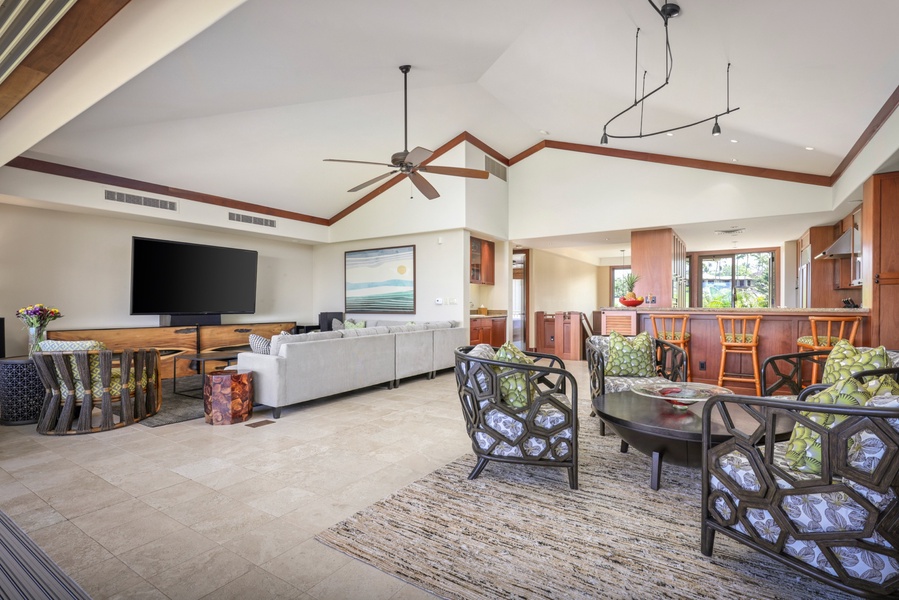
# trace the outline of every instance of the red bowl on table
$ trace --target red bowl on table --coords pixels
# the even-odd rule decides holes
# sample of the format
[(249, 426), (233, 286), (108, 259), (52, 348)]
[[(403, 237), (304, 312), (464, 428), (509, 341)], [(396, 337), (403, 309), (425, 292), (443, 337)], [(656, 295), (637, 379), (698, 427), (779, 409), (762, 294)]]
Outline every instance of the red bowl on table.
[(617, 300), (623, 305), (629, 307), (636, 307), (643, 304), (644, 300), (640, 299), (629, 299), (621, 297)]

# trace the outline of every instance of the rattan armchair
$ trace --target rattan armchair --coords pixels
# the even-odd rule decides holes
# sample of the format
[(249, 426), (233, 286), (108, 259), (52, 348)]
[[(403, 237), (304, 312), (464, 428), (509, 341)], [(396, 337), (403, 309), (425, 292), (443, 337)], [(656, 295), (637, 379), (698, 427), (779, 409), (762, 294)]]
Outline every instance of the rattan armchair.
[(45, 389), (45, 396), (37, 427), (39, 433), (51, 435), (78, 434), (105, 431), (130, 425), (156, 413), (161, 406), (161, 394), (158, 351), (154, 349), (125, 349), (117, 362), (111, 350), (36, 352), (32, 358)]
[[(805, 574), (846, 591), (866, 597), (895, 597), (899, 592), (899, 404), (899, 398), (881, 395), (862, 406), (834, 404), (807, 404), (805, 399), (828, 385), (809, 386), (795, 399), (788, 397), (715, 396), (706, 403), (703, 415), (703, 447), (701, 552), (710, 557), (717, 531)], [(812, 428), (821, 436), (820, 472), (798, 471), (786, 458), (785, 431), (790, 431), (795, 421)], [(730, 428), (734, 438), (715, 446), (709, 433), (712, 411), (719, 411), (724, 422), (735, 423), (737, 414), (748, 414), (757, 425), (753, 430)], [(817, 425), (806, 417), (810, 413), (845, 418), (832, 427)], [(876, 373), (869, 371), (853, 376), (859, 381)], [(890, 372), (895, 378), (899, 370), (890, 368), (877, 373)]]
[[(476, 479), (490, 461), (567, 468), (570, 488), (578, 488), (577, 462), (577, 382), (557, 356), (530, 352), (524, 353), (535, 360), (535, 364), (518, 364), (483, 358), (472, 352), (475, 346), (459, 347), (455, 352), (455, 374), (467, 432), (472, 441), (472, 448), (478, 459), (468, 479)], [(516, 377), (523, 378), (524, 399), (521, 406), (512, 406), (503, 400), (501, 392), (503, 380)]]

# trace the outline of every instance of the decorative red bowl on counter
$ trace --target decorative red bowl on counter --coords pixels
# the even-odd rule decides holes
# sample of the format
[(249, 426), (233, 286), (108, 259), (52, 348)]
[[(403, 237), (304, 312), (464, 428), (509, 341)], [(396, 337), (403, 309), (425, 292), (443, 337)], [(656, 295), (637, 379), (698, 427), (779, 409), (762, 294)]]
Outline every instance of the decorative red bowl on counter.
[(644, 300), (633, 299), (629, 299), (621, 297), (617, 300), (623, 305), (629, 307), (636, 307), (644, 303)]

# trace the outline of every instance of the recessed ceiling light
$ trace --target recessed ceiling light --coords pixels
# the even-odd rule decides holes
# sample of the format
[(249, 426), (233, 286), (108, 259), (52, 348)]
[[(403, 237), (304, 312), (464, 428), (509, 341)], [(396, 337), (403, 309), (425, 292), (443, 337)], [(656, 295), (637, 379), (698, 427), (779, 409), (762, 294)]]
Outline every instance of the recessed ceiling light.
[(549, 134), (550, 133), (546, 130), (542, 129), (538, 131), (539, 134), (543, 136), (548, 136)]
[(672, 137), (675, 135), (671, 132), (669, 132), (665, 134), (668, 135), (666, 136)]
[(732, 162), (736, 162), (734, 163), (738, 162), (738, 159), (734, 158), (732, 158)]
[(812, 147), (808, 146), (804, 148), (808, 151), (812, 151), (815, 149)]
[(738, 143), (738, 140), (734, 139), (730, 139), (731, 143)]

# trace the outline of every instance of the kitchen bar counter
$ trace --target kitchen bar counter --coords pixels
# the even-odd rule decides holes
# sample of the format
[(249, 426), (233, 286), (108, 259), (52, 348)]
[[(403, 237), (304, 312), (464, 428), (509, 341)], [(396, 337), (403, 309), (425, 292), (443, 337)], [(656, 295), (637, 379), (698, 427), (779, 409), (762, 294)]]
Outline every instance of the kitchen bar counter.
[[(797, 338), (811, 334), (808, 316), (862, 316), (862, 321), (855, 340), (855, 346), (867, 346), (870, 338), (870, 309), (820, 308), (694, 308), (683, 309), (661, 308), (643, 305), (636, 308), (619, 307), (602, 309), (594, 312), (594, 329), (601, 322), (601, 312), (611, 312), (617, 314), (624, 310), (636, 313), (636, 332), (647, 331), (652, 334), (651, 314), (690, 314), (687, 331), (691, 333), (690, 359), (693, 381), (716, 384), (720, 363), (721, 351), (720, 336), (717, 315), (761, 315), (759, 356), (760, 362), (771, 355), (797, 352)], [(728, 358), (728, 372), (752, 373), (750, 356), (732, 356)], [(754, 395), (754, 388), (740, 384), (727, 385), (736, 392)]]

